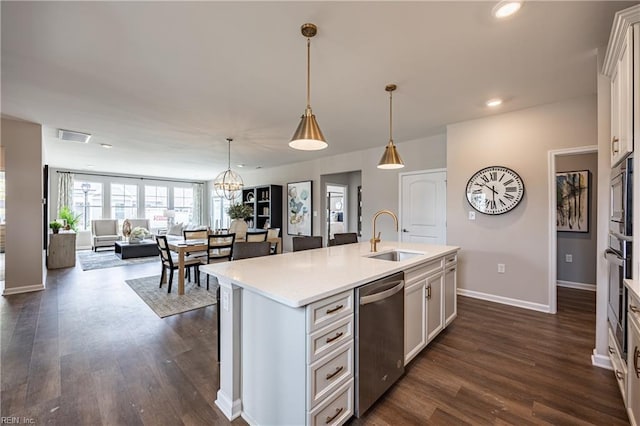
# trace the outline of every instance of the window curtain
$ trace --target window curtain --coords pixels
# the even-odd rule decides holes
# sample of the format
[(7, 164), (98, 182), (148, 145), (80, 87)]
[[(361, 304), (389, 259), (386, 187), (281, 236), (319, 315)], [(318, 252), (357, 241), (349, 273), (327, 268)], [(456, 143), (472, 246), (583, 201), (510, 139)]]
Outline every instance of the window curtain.
[(74, 174), (67, 172), (58, 172), (58, 201), (56, 214), (56, 218), (59, 217), (59, 212), (63, 207), (68, 206), (71, 210), (73, 206)]
[(204, 198), (203, 184), (199, 183), (193, 183), (193, 203), (192, 222), (197, 225), (203, 225), (203, 217), (202, 213), (203, 207), (203, 196)]

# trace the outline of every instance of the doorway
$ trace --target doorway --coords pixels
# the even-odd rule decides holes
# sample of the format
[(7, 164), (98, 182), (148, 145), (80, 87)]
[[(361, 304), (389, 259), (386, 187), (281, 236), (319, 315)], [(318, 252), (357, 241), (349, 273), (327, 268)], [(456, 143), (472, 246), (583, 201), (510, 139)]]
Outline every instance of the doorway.
[[(555, 314), (558, 309), (557, 298), (558, 286), (562, 286), (585, 289), (595, 291), (597, 280), (596, 264), (598, 237), (597, 216), (597, 145), (575, 148), (549, 151), (549, 221), (550, 225), (549, 240), (549, 312)], [(576, 172), (588, 170), (588, 195), (589, 203), (588, 232), (570, 231), (559, 231), (558, 222), (558, 211), (563, 195), (558, 189), (558, 172)], [(593, 272), (579, 266), (593, 266)]]

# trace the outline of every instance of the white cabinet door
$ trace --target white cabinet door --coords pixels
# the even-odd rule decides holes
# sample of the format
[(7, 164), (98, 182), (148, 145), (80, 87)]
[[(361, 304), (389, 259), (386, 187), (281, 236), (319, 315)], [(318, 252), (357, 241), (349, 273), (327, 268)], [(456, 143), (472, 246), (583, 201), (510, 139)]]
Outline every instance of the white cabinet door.
[(426, 346), (426, 332), (425, 328), (426, 324), (425, 307), (425, 280), (424, 278), (405, 287), (405, 365), (406, 365)]
[(426, 287), (427, 333), (427, 342), (431, 341), (443, 328), (443, 284), (444, 278), (442, 272), (427, 279)]
[(452, 266), (447, 266), (444, 273), (444, 325), (445, 327), (453, 321), (457, 315), (457, 267), (455, 264)]
[(633, 74), (633, 27), (630, 27), (627, 34), (611, 80), (611, 166), (617, 164), (620, 160), (633, 151), (633, 130), (632, 126), (633, 118), (633, 84), (632, 80)]

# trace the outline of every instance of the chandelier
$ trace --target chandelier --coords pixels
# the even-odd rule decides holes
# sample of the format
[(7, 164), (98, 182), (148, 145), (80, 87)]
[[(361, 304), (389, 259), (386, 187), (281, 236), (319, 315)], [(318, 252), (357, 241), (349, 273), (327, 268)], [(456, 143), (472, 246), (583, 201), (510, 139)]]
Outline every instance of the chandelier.
[(228, 144), (228, 169), (218, 175), (214, 180), (214, 190), (218, 196), (231, 201), (239, 197), (244, 185), (242, 178), (238, 174), (231, 170), (230, 163), (230, 146), (233, 139), (231, 138), (227, 138)]

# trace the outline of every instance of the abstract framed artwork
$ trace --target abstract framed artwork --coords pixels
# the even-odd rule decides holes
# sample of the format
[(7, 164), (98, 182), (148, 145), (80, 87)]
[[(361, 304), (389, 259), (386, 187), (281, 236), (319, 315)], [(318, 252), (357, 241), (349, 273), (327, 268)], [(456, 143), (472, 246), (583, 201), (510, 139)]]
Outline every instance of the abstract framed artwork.
[(581, 171), (561, 172), (556, 174), (557, 204), (557, 231), (566, 232), (580, 232), (585, 233), (589, 232), (589, 170), (583, 170)]
[(288, 235), (312, 236), (312, 180), (306, 181), (287, 183), (287, 231)]

